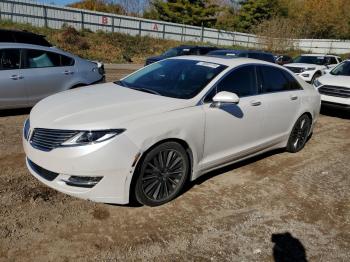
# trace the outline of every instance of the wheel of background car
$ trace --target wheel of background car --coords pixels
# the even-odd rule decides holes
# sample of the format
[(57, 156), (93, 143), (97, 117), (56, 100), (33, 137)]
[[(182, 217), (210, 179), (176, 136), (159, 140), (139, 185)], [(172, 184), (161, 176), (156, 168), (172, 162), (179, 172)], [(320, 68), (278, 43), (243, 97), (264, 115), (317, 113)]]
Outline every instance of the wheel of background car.
[(304, 114), (297, 120), (293, 128), (288, 141), (287, 147), (287, 151), (293, 153), (295, 153), (301, 150), (305, 145), (307, 141), (311, 126), (311, 120), (308, 115)]
[(320, 76), (321, 78), (321, 74), (318, 72), (316, 73), (315, 73), (311, 81), (311, 84), (313, 84), (315, 80), (319, 78)]
[(179, 144), (175, 142), (167, 142), (157, 146), (147, 153), (143, 159), (138, 169), (137, 179), (135, 187), (135, 194), (136, 200), (142, 204), (150, 206), (157, 206), (165, 203), (175, 198), (181, 191), (186, 182), (189, 171), (189, 160), (185, 149)]

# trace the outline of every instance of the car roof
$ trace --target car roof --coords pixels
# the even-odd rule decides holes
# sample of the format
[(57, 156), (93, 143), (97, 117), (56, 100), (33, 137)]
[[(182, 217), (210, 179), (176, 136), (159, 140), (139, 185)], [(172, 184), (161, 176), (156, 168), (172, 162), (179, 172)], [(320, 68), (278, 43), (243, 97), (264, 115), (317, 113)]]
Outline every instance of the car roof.
[(11, 49), (17, 48), (20, 49), (36, 49), (49, 51), (54, 52), (73, 57), (73, 56), (76, 57), (76, 56), (70, 53), (64, 51), (55, 47), (49, 47), (38, 45), (27, 44), (21, 43), (12, 43), (0, 42), (0, 49), (6, 48)]
[(279, 65), (261, 60), (254, 59), (248, 58), (241, 58), (239, 57), (235, 58), (229, 57), (229, 58), (221, 56), (205, 56), (207, 55), (201, 56), (195, 56), (191, 55), (189, 56), (181, 56), (170, 58), (168, 59), (175, 59), (192, 60), (196, 60), (210, 63), (214, 63), (224, 65), (230, 67), (235, 67), (244, 64), (250, 63), (252, 64), (273, 65), (277, 67), (284, 68), (280, 66)]
[(173, 48), (210, 48), (217, 49), (217, 47), (211, 46), (206, 46), (190, 45), (181, 45)]
[(6, 32), (19, 33), (23, 33), (37, 36), (42, 37), (46, 37), (43, 35), (31, 32), (25, 30), (13, 29), (0, 29), (0, 32)]
[(242, 50), (226, 49), (219, 49), (212, 52), (224, 52), (237, 54), (244, 53), (260, 53), (264, 54), (273, 55), (272, 53), (264, 51), (254, 50)]
[(300, 56), (327, 56), (334, 57), (338, 57), (338, 56), (326, 54), (303, 54)]

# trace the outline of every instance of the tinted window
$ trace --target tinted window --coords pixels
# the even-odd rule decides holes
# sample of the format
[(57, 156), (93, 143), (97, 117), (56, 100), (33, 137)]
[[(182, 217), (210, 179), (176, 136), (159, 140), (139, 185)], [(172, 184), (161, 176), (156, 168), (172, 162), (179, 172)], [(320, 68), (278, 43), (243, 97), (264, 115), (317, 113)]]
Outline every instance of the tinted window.
[(248, 54), (249, 53), (240, 52), (242, 53), (240, 53), (236, 56), (241, 57), (249, 57)]
[(64, 66), (73, 66), (75, 63), (74, 59), (71, 58), (63, 55), (61, 55), (61, 65)]
[(0, 70), (10, 70), (19, 69), (20, 65), (20, 51), (17, 49), (4, 49), (0, 50)]
[(331, 64), (337, 64), (337, 59), (336, 61), (335, 57), (328, 57), (327, 60), (328, 63)]
[(249, 53), (247, 57), (254, 59), (261, 59), (259, 54), (257, 53)]
[(350, 76), (350, 61), (346, 61), (342, 63), (334, 68), (330, 73), (330, 74), (335, 75), (337, 75)]
[(289, 83), (288, 89), (291, 90), (298, 90), (302, 89), (302, 88), (296, 79), (289, 73), (284, 70), (282, 70), (283, 73), (285, 77)]
[(233, 71), (226, 76), (224, 78), (218, 85), (217, 92), (224, 91), (235, 93), (240, 97), (249, 96), (257, 94), (257, 89), (255, 71), (255, 66), (244, 66)]
[(13, 42), (15, 41), (11, 32), (8, 31), (4, 31), (0, 30), (0, 42)]
[(262, 81), (262, 92), (265, 93), (275, 92), (289, 90), (289, 83), (288, 81), (281, 70), (277, 68), (266, 66), (261, 66), (260, 69)]
[(129, 88), (170, 97), (185, 99), (191, 98), (198, 94), (210, 81), (226, 68), (226, 66), (213, 63), (181, 59), (173, 59), (162, 61), (144, 68), (129, 76), (121, 81), (115, 82), (119, 85)]
[(28, 49), (26, 53), (26, 62), (25, 64), (26, 68), (36, 68), (53, 67), (60, 66), (60, 55), (55, 53), (45, 51), (41, 50)]

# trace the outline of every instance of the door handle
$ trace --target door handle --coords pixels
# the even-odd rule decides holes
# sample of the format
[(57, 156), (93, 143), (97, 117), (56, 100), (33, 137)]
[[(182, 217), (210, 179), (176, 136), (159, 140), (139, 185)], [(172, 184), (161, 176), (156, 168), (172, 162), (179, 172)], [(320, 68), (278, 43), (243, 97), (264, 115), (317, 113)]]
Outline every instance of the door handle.
[(298, 98), (298, 96), (296, 95), (291, 95), (290, 98), (292, 100), (297, 100)]
[(262, 104), (261, 101), (254, 100), (249, 103), (253, 106), (260, 106)]
[(74, 73), (74, 72), (66, 70), (67, 71), (62, 72), (66, 75), (69, 75)]
[(23, 76), (17, 75), (12, 75), (10, 78), (10, 79), (15, 80), (19, 80), (25, 78)]

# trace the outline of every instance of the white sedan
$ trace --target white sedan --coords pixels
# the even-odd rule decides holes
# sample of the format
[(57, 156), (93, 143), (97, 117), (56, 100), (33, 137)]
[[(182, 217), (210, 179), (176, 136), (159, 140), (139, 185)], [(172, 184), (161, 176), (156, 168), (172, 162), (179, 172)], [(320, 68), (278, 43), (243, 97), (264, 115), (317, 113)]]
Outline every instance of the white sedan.
[(197, 56), (188, 56), (168, 59), (145, 67), (117, 82), (67, 91), (44, 99), (35, 106), (25, 124), (23, 142), (28, 170), (39, 180), (50, 187), (70, 195), (99, 202), (126, 204), (132, 199), (149, 206), (156, 206), (167, 202), (179, 195), (185, 184), (210, 171), (273, 149), (284, 148), (290, 152), (297, 152), (302, 149), (312, 131), (320, 110), (320, 95), (312, 86), (297, 78), (285, 68), (266, 62), (245, 58), (236, 58), (232, 59)]
[(327, 74), (321, 77), (314, 82), (314, 86), (317, 88), (321, 95), (321, 99), (323, 104), (328, 106), (341, 108), (345, 109), (346, 108), (350, 109), (350, 60), (347, 60), (342, 63), (336, 67)]

